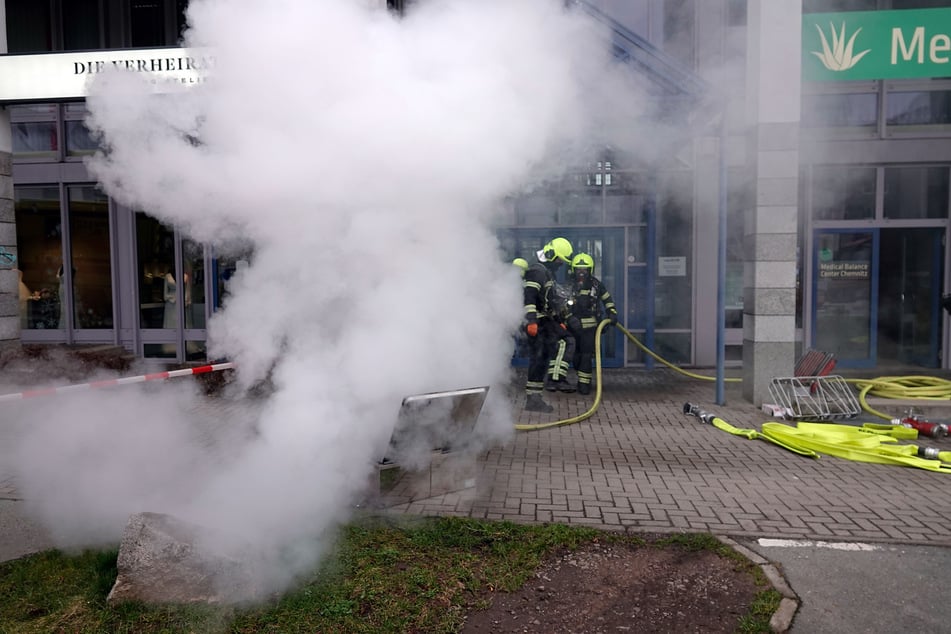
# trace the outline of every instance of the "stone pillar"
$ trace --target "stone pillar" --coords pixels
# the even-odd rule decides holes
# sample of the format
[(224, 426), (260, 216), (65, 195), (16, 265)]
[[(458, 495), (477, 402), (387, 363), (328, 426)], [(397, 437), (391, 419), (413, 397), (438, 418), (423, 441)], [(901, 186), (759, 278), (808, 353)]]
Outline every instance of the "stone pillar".
[(744, 229), (746, 258), (744, 272), (743, 367), (743, 395), (757, 406), (769, 401), (769, 384), (773, 377), (792, 376), (795, 363), (795, 289), (798, 201), (800, 99), (801, 87), (801, 0), (771, 0), (767, 2), (748, 2), (747, 51), (747, 119), (749, 124), (748, 153), (753, 175), (753, 207), (747, 213)]
[(13, 259), (17, 257), (12, 175), (11, 134), (9, 115), (5, 108), (0, 107), (0, 350), (19, 344), (20, 336), (19, 294), (17, 262)]
[[(0, 250), (0, 317), (0, 350), (13, 345), (19, 345), (20, 331), (18, 271), (14, 269), (17, 264), (2, 254), (16, 255), (16, 241), (15, 220), (13, 207), (12, 160), (12, 140), (9, 113), (4, 107), (0, 105)], [(5, 3), (0, 3), (0, 54), (7, 53)]]

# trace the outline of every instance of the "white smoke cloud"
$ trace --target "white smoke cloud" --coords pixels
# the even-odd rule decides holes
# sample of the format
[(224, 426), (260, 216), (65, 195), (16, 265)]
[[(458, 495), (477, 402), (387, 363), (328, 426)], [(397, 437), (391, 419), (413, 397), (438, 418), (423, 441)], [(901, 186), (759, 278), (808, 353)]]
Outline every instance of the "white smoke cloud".
[[(256, 436), (221, 446), (198, 443), (188, 430), (193, 417), (165, 393), (115, 396), (71, 410), (84, 418), (61, 444), (33, 445), (23, 454), (49, 460), (44, 482), (55, 482), (54, 473), (86, 473), (72, 488), (70, 503), (43, 511), (69, 544), (96, 536), (117, 537), (129, 512), (164, 511), (243, 535), (270, 552), (295, 547), (342, 519), (392, 428), (403, 395), (484, 385), (492, 386), (485, 418), (495, 441), (512, 434), (512, 415), (502, 387), (508, 383), (513, 331), (522, 317), (521, 284), (501, 256), (492, 228), (498, 199), (530, 179), (535, 167), (591, 140), (599, 108), (638, 110), (643, 102), (630, 82), (621, 82), (622, 98), (607, 90), (609, 48), (600, 30), (556, 0), (420, 1), (404, 19), (352, 0), (191, 0), (187, 45), (212, 51), (217, 62), (207, 83), (158, 96), (134, 73), (103, 73), (88, 100), (89, 123), (109, 151), (89, 161), (90, 170), (117, 200), (177, 226), (195, 240), (225, 246), (237, 238), (254, 244), (251, 265), (231, 280), (227, 304), (209, 321), (210, 355), (236, 361), (240, 383), (247, 388), (267, 378), (274, 386), (255, 423)], [(314, 564), (316, 549), (297, 559), (279, 583)], [(116, 480), (106, 503), (94, 498)], [(32, 489), (60, 501), (48, 486)], [(148, 458), (148, 447), (167, 459)]]

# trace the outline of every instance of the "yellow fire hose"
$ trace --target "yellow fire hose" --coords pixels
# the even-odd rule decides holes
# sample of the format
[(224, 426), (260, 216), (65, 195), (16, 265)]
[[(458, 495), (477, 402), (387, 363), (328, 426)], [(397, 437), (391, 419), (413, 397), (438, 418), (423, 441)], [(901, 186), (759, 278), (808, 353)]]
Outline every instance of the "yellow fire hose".
[(858, 400), (864, 411), (887, 420), (894, 418), (894, 416), (882, 413), (872, 408), (867, 402), (866, 397), (870, 395), (883, 398), (907, 400), (944, 401), (951, 400), (951, 381), (939, 377), (925, 376), (886, 376), (873, 379), (850, 379), (846, 381), (859, 387)]
[(726, 432), (751, 439), (762, 439), (802, 455), (818, 458), (820, 453), (859, 462), (907, 466), (934, 471), (951, 473), (951, 451), (942, 451), (910, 444), (895, 444), (898, 437), (909, 437), (908, 432), (917, 432), (896, 426), (875, 425), (862, 428), (831, 423), (799, 422), (795, 427), (777, 422), (767, 422), (762, 425), (762, 431), (736, 428), (717, 416), (708, 413), (689, 403), (684, 403), (683, 413), (695, 416), (705, 423), (710, 424)]
[[(847, 379), (846, 381), (857, 386), (859, 390), (858, 400), (863, 410), (886, 420), (892, 420), (894, 416), (877, 411), (868, 404), (866, 397), (870, 395), (884, 398), (910, 400), (951, 400), (951, 381), (939, 377), (923, 376), (886, 376), (873, 379)], [(591, 417), (599, 407), (602, 393), (601, 376), (601, 338), (603, 329), (610, 324), (610, 320), (603, 320), (598, 325), (595, 335), (595, 372), (596, 386), (594, 403), (586, 412), (572, 418), (537, 424), (516, 424), (515, 429), (521, 431), (533, 431), (576, 423)], [(655, 353), (646, 346), (621, 324), (615, 324), (616, 328), (645, 353), (660, 363), (683, 375), (696, 379), (714, 381), (715, 377), (690, 372), (673, 364)], [(741, 378), (732, 377), (723, 379), (727, 382), (742, 382)]]
[[(585, 412), (575, 417), (546, 423), (534, 424), (516, 424), (515, 429), (519, 431), (534, 431), (576, 423), (591, 417), (600, 405), (602, 392), (601, 343), (601, 337), (603, 329), (610, 324), (610, 320), (604, 320), (599, 323), (595, 333), (595, 399), (590, 408)], [(628, 330), (619, 324), (614, 325), (630, 340), (647, 354), (666, 366), (680, 373), (695, 379), (708, 380), (716, 380), (716, 378), (687, 371), (674, 365), (653, 352), (643, 344)], [(740, 382), (741, 378), (726, 378), (725, 381), (734, 382)]]

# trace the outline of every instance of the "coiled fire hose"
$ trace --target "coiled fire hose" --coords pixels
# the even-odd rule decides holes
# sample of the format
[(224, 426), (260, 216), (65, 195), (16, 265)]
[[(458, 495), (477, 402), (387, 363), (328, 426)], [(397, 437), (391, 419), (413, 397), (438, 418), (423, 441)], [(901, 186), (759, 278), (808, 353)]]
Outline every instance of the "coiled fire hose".
[(761, 432), (750, 429), (738, 429), (720, 418), (686, 402), (683, 407), (683, 412), (729, 433), (751, 439), (762, 439), (799, 454), (816, 458), (823, 454), (860, 462), (906, 466), (939, 472), (951, 473), (951, 451), (942, 451), (929, 447), (921, 447), (911, 444), (895, 444), (898, 437), (903, 437), (909, 432), (898, 429), (883, 429), (890, 426), (858, 427), (831, 423), (799, 422), (795, 427), (777, 422), (763, 423)]
[[(576, 423), (591, 417), (600, 405), (602, 392), (601, 341), (602, 330), (612, 322), (606, 319), (599, 323), (595, 333), (595, 398), (590, 408), (585, 412), (572, 418), (537, 424), (516, 424), (515, 429), (519, 431), (534, 431)], [(704, 380), (717, 380), (713, 377), (689, 372), (678, 367), (664, 359), (649, 349), (634, 336), (630, 331), (620, 324), (615, 324), (616, 328), (647, 354), (666, 366), (680, 373), (692, 378)], [(727, 378), (726, 381), (733, 382), (740, 382), (741, 378)]]
[(887, 420), (895, 417), (875, 410), (870, 406), (865, 398), (870, 395), (882, 398), (905, 400), (943, 401), (951, 400), (951, 381), (939, 377), (927, 376), (886, 376), (873, 379), (848, 379), (847, 382), (856, 385), (859, 389), (858, 400), (864, 411)]

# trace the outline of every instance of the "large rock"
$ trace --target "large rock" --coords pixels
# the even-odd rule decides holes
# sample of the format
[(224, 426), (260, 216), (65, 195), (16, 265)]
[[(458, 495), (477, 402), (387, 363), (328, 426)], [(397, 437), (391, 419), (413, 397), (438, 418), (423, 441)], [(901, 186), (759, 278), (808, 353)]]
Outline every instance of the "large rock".
[[(147, 603), (201, 603), (216, 604), (246, 602), (260, 598), (260, 589), (255, 584), (250, 561), (240, 555), (233, 539), (223, 540), (222, 535), (211, 530), (164, 514), (144, 512), (130, 516), (121, 541), (118, 556), (118, 577), (107, 599), (110, 604), (126, 601), (139, 601)], [(243, 549), (245, 555), (252, 549)], [(225, 548), (224, 543), (233, 544)]]

